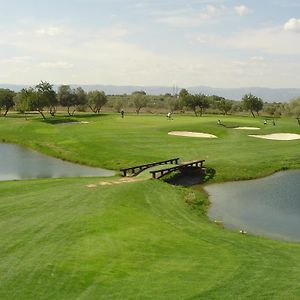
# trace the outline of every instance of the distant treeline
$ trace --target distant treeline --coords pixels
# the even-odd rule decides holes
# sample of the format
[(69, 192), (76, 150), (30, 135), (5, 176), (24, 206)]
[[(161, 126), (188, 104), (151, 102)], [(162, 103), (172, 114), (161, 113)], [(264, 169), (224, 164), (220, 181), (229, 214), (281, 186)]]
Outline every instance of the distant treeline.
[(86, 92), (82, 87), (72, 88), (68, 85), (63, 85), (59, 86), (57, 91), (53, 90), (53, 85), (44, 81), (42, 81), (34, 87), (24, 88), (16, 93), (9, 89), (0, 89), (0, 116), (6, 116), (9, 110), (13, 110), (22, 113), (26, 116), (27, 112), (37, 111), (45, 120), (47, 112), (50, 116), (55, 116), (58, 110), (64, 110), (69, 116), (73, 116), (77, 112), (92, 112), (98, 115), (102, 110), (119, 112), (122, 110), (129, 112), (135, 112), (138, 114), (142, 111), (149, 113), (179, 112), (178, 113), (192, 112), (197, 116), (201, 116), (205, 113), (216, 114), (238, 114), (249, 112), (254, 117), (260, 113), (274, 117), (279, 117), (283, 115), (300, 117), (300, 97), (285, 103), (276, 102), (272, 103), (263, 102), (263, 99), (251, 94), (247, 94), (239, 101), (227, 99), (214, 95), (207, 95), (202, 93), (192, 94), (186, 89), (181, 89), (178, 94), (151, 95), (147, 95), (145, 91), (136, 91), (130, 94), (116, 95), (107, 95), (102, 91), (97, 90)]

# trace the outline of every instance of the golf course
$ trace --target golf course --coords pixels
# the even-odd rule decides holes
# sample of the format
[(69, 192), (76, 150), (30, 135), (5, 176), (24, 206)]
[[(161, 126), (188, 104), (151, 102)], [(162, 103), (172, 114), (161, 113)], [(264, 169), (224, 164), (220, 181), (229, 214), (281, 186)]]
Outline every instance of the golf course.
[[(0, 299), (202, 299), (300, 299), (300, 244), (249, 234), (240, 234), (238, 230), (225, 229), (222, 225), (208, 219), (207, 210), (210, 204), (208, 195), (204, 192), (204, 186), (215, 183), (261, 178), (282, 170), (300, 169), (300, 140), (280, 140), (258, 138), (253, 135), (285, 134), (300, 135), (300, 128), (295, 118), (283, 117), (276, 119), (276, 124), (263, 124), (263, 117), (206, 115), (199, 117), (189, 114), (174, 114), (172, 120), (161, 114), (128, 114), (122, 119), (119, 114), (110, 113), (97, 115), (79, 113), (71, 118), (61, 114), (44, 120), (37, 114), (28, 115), (27, 121), (22, 114), (12, 113), (0, 119), (0, 139), (2, 143), (17, 144), (50, 156), (74, 163), (117, 171), (113, 177), (42, 178), (21, 180), (0, 181)], [(163, 180), (151, 179), (146, 170), (137, 177), (122, 178), (119, 169), (169, 159), (179, 157), (181, 162), (205, 159), (205, 166), (213, 175), (201, 184), (189, 187), (171, 185)], [(168, 134), (179, 131), (212, 135), (216, 138), (201, 137), (194, 134), (182, 136)]]

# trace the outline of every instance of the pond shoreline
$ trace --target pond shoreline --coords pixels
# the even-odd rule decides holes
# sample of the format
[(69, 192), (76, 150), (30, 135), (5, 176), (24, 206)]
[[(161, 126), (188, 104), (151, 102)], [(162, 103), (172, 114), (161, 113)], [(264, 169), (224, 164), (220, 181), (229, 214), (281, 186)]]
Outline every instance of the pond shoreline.
[[(250, 232), (254, 235), (263, 236), (268, 238), (296, 242), (300, 242), (300, 235), (298, 235), (296, 229), (300, 223), (296, 225), (298, 218), (294, 217), (297, 212), (300, 217), (300, 201), (295, 200), (299, 192), (298, 183), (294, 177), (300, 174), (300, 169), (291, 169), (277, 172), (267, 176), (248, 180), (236, 181), (208, 184), (203, 186), (203, 190), (207, 197), (209, 204), (206, 214), (209, 220), (224, 224), (225, 229), (245, 230)], [(271, 182), (275, 181), (275, 185)]]
[(23, 146), (19, 144), (9, 143), (0, 143), (0, 155), (5, 158), (2, 163), (2, 167), (0, 170), (0, 180), (14, 180), (46, 178), (82, 177), (107, 177), (116, 176), (115, 171), (94, 167), (82, 165), (50, 156)]

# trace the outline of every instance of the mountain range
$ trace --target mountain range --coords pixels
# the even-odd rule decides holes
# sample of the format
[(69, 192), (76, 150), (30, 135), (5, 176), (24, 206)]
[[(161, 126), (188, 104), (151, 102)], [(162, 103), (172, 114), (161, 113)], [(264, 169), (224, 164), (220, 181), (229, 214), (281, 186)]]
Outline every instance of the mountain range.
[[(227, 99), (236, 100), (241, 100), (245, 94), (251, 93), (267, 102), (286, 102), (295, 98), (300, 97), (300, 88), (273, 88), (255, 87), (233, 88), (219, 88), (203, 86), (195, 86), (186, 88), (191, 94), (202, 93), (209, 95), (216, 95), (224, 97)], [(157, 95), (169, 93), (171, 94), (178, 93), (182, 87), (154, 86), (128, 86), (106, 85), (87, 85), (71, 84), (70, 86), (74, 88), (81, 86), (85, 91), (98, 90), (104, 91), (107, 95), (130, 94), (135, 91), (144, 91), (150, 95)], [(24, 88), (30, 87), (27, 85), (5, 84), (0, 84), (0, 88), (7, 88), (17, 92)], [(54, 85), (54, 88), (57, 89), (59, 85)]]

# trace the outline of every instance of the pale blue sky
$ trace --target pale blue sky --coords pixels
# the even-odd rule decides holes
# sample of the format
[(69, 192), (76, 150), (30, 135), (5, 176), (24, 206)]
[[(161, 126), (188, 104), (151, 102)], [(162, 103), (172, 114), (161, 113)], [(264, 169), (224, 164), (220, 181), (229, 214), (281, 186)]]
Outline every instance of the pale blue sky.
[(64, 83), (130, 85), (177, 85), (183, 87), (202, 85), (221, 87), (263, 86), (270, 87), (300, 87), (300, 0), (237, 1), (214, 0), (160, 0), (123, 1), (119, 0), (85, 0), (19, 1), (15, 0), (5, 1), (0, 0), (0, 83), (16, 83), (35, 84), (41, 80), (59, 84)]

